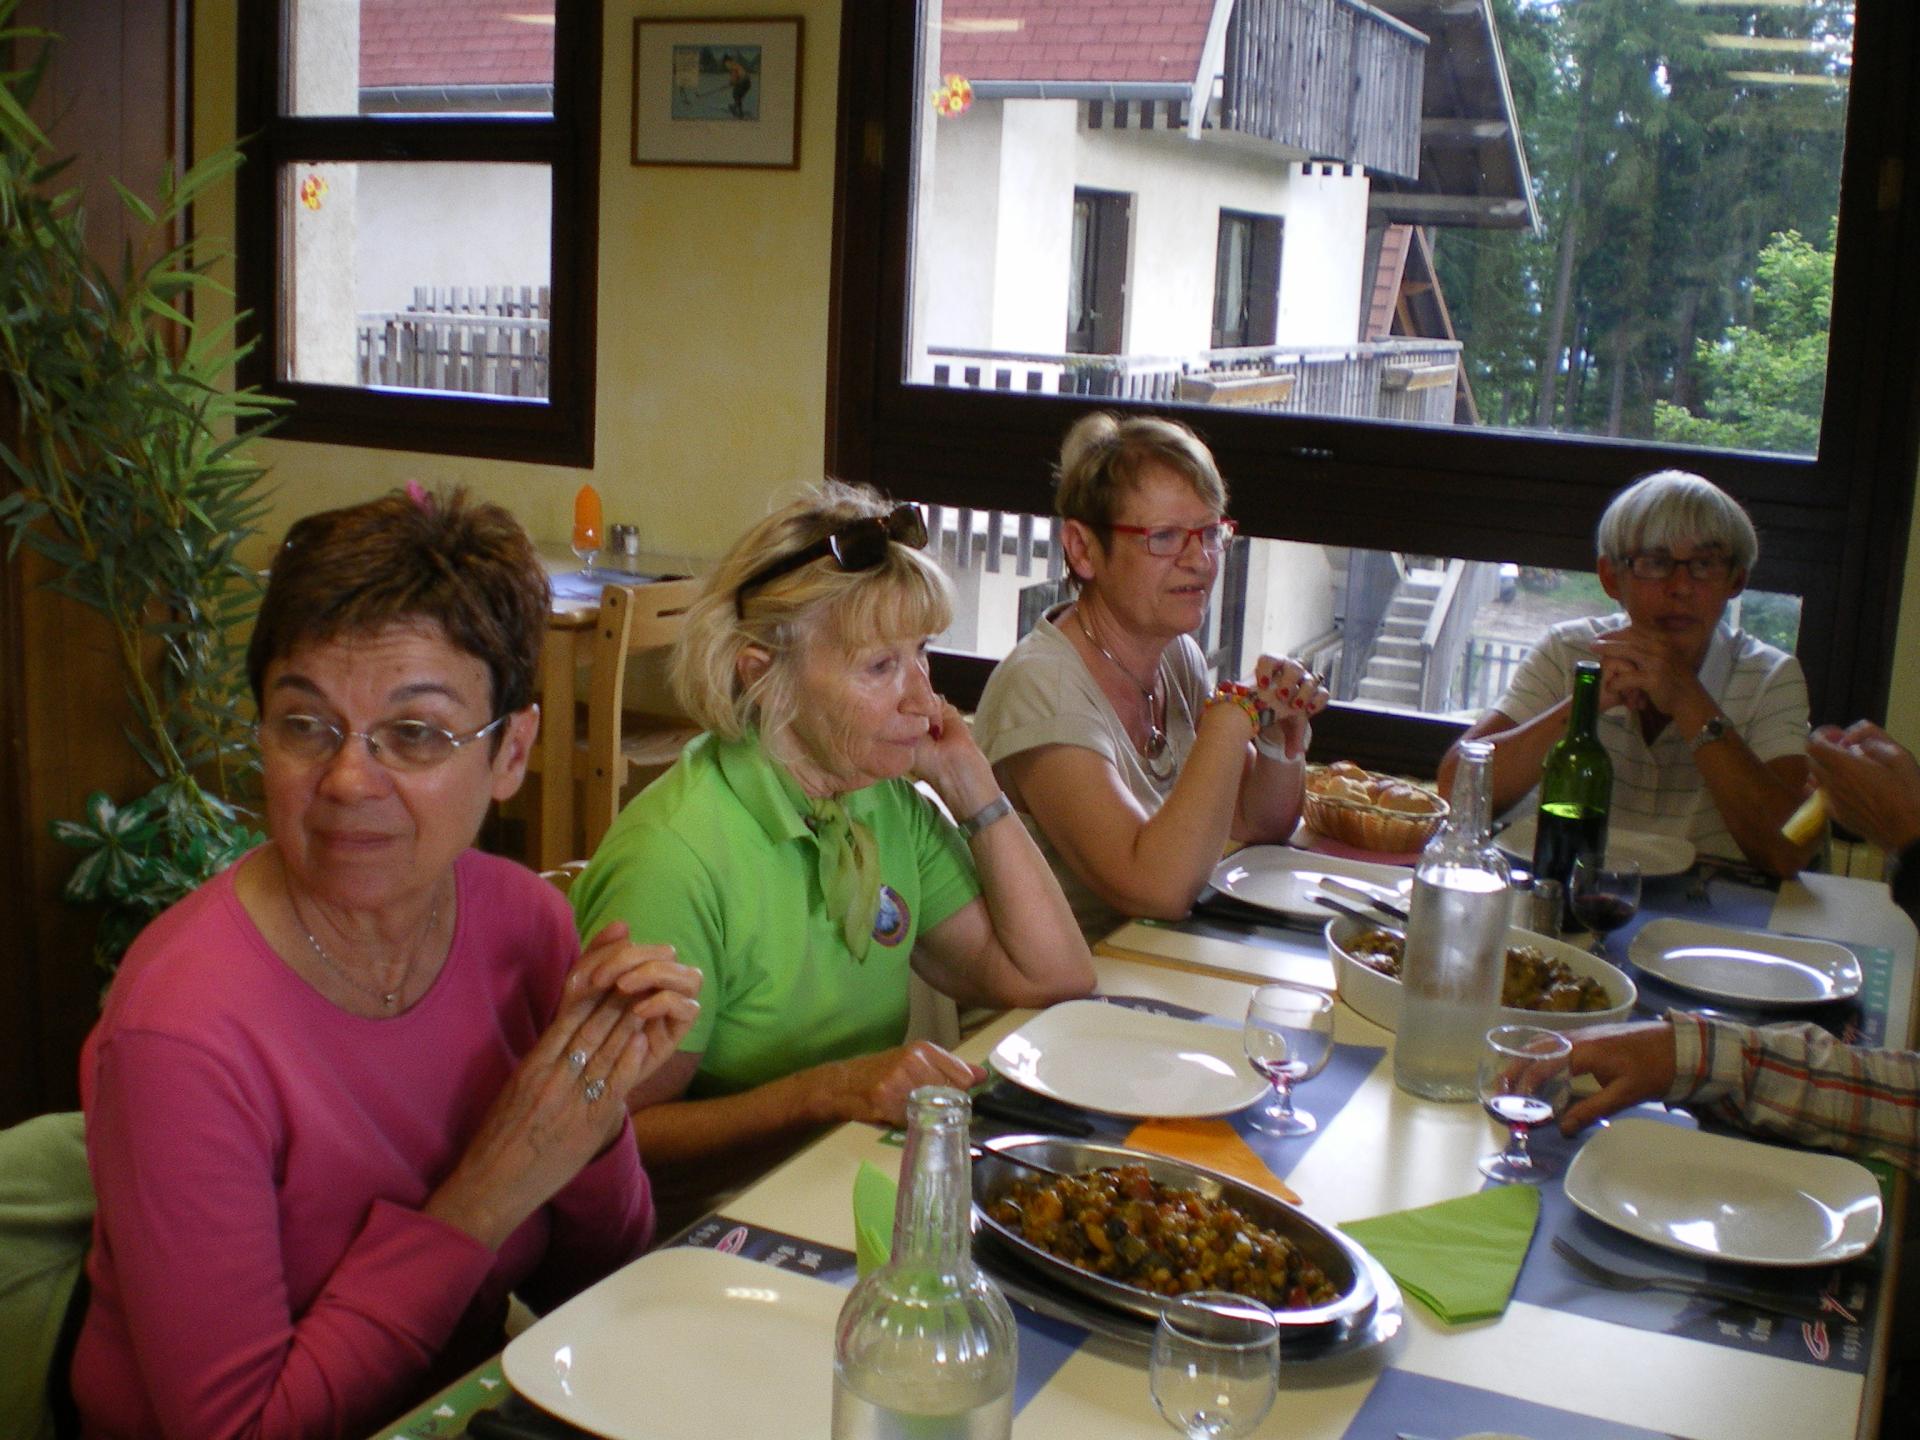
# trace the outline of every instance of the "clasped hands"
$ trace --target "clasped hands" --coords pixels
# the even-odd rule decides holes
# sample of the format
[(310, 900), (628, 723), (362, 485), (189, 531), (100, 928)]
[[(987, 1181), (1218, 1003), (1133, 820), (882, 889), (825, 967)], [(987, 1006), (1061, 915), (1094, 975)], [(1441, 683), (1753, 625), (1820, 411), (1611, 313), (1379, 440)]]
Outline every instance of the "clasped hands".
[(1601, 692), (1598, 707), (1603, 711), (1621, 707), (1636, 714), (1655, 712), (1677, 720), (1691, 703), (1705, 707), (1708, 716), (1717, 708), (1692, 667), (1675, 656), (1671, 648), (1658, 635), (1630, 626), (1595, 638), (1591, 646), (1601, 665)]
[(1298, 660), (1283, 656), (1261, 655), (1255, 666), (1255, 692), (1261, 709), (1271, 713), (1273, 718), (1261, 733), (1263, 738), (1282, 749), (1289, 760), (1303, 757), (1311, 739), (1311, 719), (1326, 709), (1331, 697), (1324, 679)]

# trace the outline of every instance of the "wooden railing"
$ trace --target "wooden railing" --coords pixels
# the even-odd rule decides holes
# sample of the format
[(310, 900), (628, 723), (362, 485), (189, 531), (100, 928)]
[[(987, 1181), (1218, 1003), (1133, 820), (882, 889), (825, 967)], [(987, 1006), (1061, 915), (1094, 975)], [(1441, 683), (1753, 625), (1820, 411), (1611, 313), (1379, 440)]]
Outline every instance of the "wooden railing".
[(1427, 36), (1360, 0), (1237, 0), (1228, 29), (1221, 102), (1221, 125), (1319, 157), (1332, 157), (1407, 179), (1418, 177)]
[[(930, 346), (928, 352), (932, 383), (942, 386), (1128, 399), (1169, 404), (1179, 398), (1182, 378), (1285, 377), (1292, 382), (1273, 398), (1262, 398), (1247, 407), (1276, 412), (1452, 424), (1461, 344), (1455, 341), (1412, 339), (1337, 346), (1265, 346), (1201, 351), (1189, 356), (1055, 354)], [(1230, 385), (1220, 387), (1215, 403), (1237, 404)]]
[(356, 354), (359, 384), (544, 399), (549, 393), (550, 289), (543, 287), (417, 287), (412, 304), (398, 312), (362, 312), (358, 317)]

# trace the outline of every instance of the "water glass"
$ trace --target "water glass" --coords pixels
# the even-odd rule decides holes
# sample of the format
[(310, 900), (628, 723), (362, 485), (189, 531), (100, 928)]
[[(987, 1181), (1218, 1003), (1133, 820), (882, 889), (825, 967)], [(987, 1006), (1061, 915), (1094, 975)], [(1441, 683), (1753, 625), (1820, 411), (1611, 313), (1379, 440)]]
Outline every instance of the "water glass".
[(1547, 1176), (1551, 1168), (1528, 1150), (1530, 1131), (1552, 1120), (1569, 1102), (1572, 1090), (1569, 1063), (1571, 1041), (1561, 1032), (1525, 1025), (1501, 1025), (1488, 1030), (1478, 1070), (1477, 1089), (1481, 1102), (1493, 1119), (1508, 1127), (1508, 1145), (1502, 1153), (1481, 1158), (1480, 1173), (1502, 1183), (1537, 1181)]
[(1333, 1001), (1326, 993), (1301, 985), (1278, 982), (1258, 987), (1251, 996), (1243, 1028), (1243, 1048), (1250, 1065), (1271, 1083), (1272, 1096), (1251, 1112), (1250, 1123), (1261, 1132), (1279, 1137), (1313, 1133), (1317, 1123), (1311, 1114), (1293, 1109), (1292, 1087), (1322, 1072), (1329, 1060), (1333, 1044)]
[(1271, 1408), (1276, 1395), (1280, 1359), (1278, 1323), (1272, 1311), (1256, 1300), (1218, 1290), (1194, 1292), (1167, 1300), (1156, 1328), (1150, 1360), (1150, 1389), (1156, 1406), (1169, 1424), (1191, 1440), (1224, 1440), (1251, 1435)]

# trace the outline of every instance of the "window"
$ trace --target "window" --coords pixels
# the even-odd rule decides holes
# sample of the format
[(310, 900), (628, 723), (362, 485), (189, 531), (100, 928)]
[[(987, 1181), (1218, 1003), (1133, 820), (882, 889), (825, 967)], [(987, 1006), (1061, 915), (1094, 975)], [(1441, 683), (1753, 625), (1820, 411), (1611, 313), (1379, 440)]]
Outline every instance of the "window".
[[(1920, 62), (1920, 28), (1902, 0), (1653, 0), (1617, 3), (1247, 0), (1229, 7), (1166, 7), (1163, 30), (1133, 70), (1043, 74), (1030, 67), (1065, 17), (1039, 0), (943, 0), (930, 27), (913, 4), (845, 6), (830, 463), (836, 472), (974, 515), (1043, 513), (1059, 437), (1089, 402), (1175, 409), (1207, 438), (1231, 484), (1243, 536), (1313, 549), (1330, 574), (1357, 553), (1385, 556), (1404, 575), (1473, 562), (1492, 574), (1590, 570), (1594, 525), (1609, 496), (1635, 475), (1672, 464), (1704, 473), (1746, 502), (1763, 534), (1757, 585), (1799, 606), (1796, 637), (1821, 720), (1883, 711), (1916, 458), (1914, 388), (1920, 280), (1895, 258), (1920, 215), (1910, 76)], [(1066, 306), (1074, 249), (1070, 197), (1089, 190), (1130, 195), (1123, 348), (1079, 355), (1020, 327)], [(1415, 713), (1354, 698), (1320, 727), (1331, 746), (1379, 764), (1427, 765), (1459, 727), (1444, 704)], [(1222, 237), (1222, 213), (1285, 219), (1270, 345), (1216, 346), (1237, 317), (1215, 284), (1223, 253), (1256, 264), (1258, 235)], [(961, 114), (936, 112), (925, 99), (944, 74), (963, 75), (973, 101)], [(1243, 26), (1307, 26), (1310, 44), (1258, 45)], [(952, 317), (964, 317), (965, 366), (941, 361)], [(1122, 32), (1075, 52), (1128, 53)], [(1275, 55), (1321, 67), (1313, 75), (1276, 70)], [(1290, 95), (1352, 97), (1297, 106)]]
[(601, 7), (581, 0), (288, 0), (242, 8), (239, 130), (252, 136), (241, 177), (239, 294), (259, 340), (242, 376), (296, 402), (279, 433), (292, 438), (589, 465), (592, 459)]
[(1224, 209), (1220, 213), (1214, 284), (1214, 302), (1211, 344), (1215, 349), (1273, 345), (1276, 339), (1283, 221), (1278, 217), (1253, 215)]
[(1129, 196), (1076, 189), (1073, 202), (1065, 351), (1077, 354), (1111, 354), (1119, 352), (1123, 344), (1128, 243)]

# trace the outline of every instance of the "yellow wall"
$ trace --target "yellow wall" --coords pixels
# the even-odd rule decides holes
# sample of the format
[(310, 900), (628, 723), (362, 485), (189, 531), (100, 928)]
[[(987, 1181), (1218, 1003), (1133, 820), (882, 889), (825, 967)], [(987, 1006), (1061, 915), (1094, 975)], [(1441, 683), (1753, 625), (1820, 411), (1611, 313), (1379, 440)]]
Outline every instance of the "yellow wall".
[[(602, 494), (607, 521), (639, 523), (644, 549), (708, 557), (799, 482), (820, 477), (824, 454), (827, 324), (838, 46), (839, 0), (786, 0), (771, 10), (804, 16), (800, 169), (792, 172), (634, 167), (628, 160), (633, 19), (640, 14), (686, 14), (686, 5), (609, 2), (605, 11), (596, 464), (593, 471), (273, 440), (258, 447), (276, 493), (266, 529), (276, 535), (300, 515), (377, 495), (411, 478), (430, 484), (457, 480), (512, 507), (540, 542), (563, 543), (570, 531), (573, 493), (589, 477)], [(234, 138), (236, 0), (197, 0), (194, 139), (202, 154)], [(231, 192), (198, 209), (202, 234), (233, 235)], [(702, 15), (770, 13), (762, 0), (692, 6)]]

